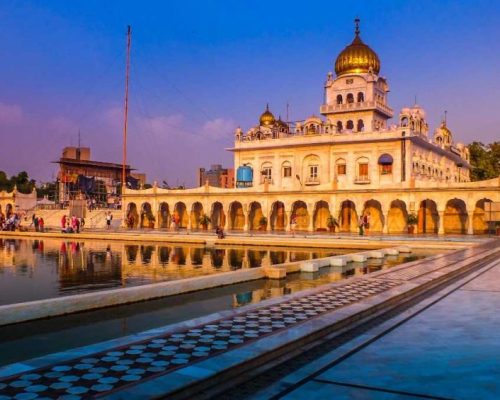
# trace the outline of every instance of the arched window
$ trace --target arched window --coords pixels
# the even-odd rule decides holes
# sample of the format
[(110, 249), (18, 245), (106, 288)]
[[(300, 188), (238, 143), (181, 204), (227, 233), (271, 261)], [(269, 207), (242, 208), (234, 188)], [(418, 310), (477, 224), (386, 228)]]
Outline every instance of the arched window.
[(359, 119), (357, 123), (357, 131), (359, 132), (363, 132), (364, 130), (364, 123), (362, 119)]
[(282, 165), (282, 174), (283, 178), (290, 178), (292, 175), (292, 169), (291, 164), (289, 161), (285, 161)]
[(336, 168), (337, 176), (341, 176), (346, 175), (346, 163), (345, 159), (341, 158), (339, 158), (336, 162)]
[(338, 121), (336, 127), (337, 125), (337, 132), (340, 133), (343, 131), (343, 125), (341, 121)]
[(354, 128), (354, 124), (352, 120), (348, 120), (346, 124), (346, 129), (351, 130), (355, 129)]
[(346, 101), (348, 103), (354, 103), (354, 97), (352, 93), (348, 93), (350, 94), (347, 94)]
[(404, 116), (406, 117), (401, 118), (401, 127), (407, 127), (408, 125), (408, 117)]
[(386, 153), (380, 156), (378, 160), (378, 163), (380, 167), (380, 171), (381, 175), (385, 175), (392, 174), (393, 158), (392, 156)]
[(339, 105), (343, 103), (343, 100), (342, 95), (338, 94), (340, 95), (337, 95), (337, 104), (339, 104)]
[(262, 164), (261, 171), (261, 178), (262, 182), (261, 183), (267, 182), (271, 183), (272, 181), (272, 165), (270, 162), (266, 162)]
[(364, 93), (362, 92), (358, 92), (357, 97), (357, 101), (360, 102), (364, 102)]
[(362, 183), (367, 183), (370, 181), (369, 174), (369, 162), (368, 158), (364, 157), (360, 157), (357, 161), (356, 181)]
[(316, 185), (320, 183), (320, 158), (316, 155), (310, 155), (305, 157), (303, 164), (304, 169), (305, 183), (307, 185)]

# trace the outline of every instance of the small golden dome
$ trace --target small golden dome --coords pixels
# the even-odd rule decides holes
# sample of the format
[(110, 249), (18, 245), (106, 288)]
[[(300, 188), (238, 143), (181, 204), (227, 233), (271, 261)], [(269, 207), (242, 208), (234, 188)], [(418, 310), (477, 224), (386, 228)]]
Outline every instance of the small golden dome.
[(380, 73), (380, 61), (377, 54), (367, 45), (362, 41), (359, 35), (360, 32), (359, 27), (359, 20), (358, 17), (355, 21), (356, 26), (355, 33), (355, 37), (352, 43), (345, 48), (338, 56), (335, 63), (335, 71), (338, 76), (351, 73), (368, 73), (370, 70), (376, 74)]
[(273, 125), (275, 122), (275, 118), (273, 114), (269, 111), (269, 107), (270, 106), (266, 105), (266, 109), (264, 113), (260, 116), (260, 125), (262, 126), (266, 126)]

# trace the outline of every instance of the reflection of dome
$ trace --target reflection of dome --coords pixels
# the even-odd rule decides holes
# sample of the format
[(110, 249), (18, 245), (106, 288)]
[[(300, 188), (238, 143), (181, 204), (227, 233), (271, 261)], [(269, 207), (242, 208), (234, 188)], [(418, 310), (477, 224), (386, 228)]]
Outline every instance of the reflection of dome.
[(380, 61), (377, 54), (368, 46), (364, 44), (359, 35), (360, 32), (359, 27), (359, 19), (355, 19), (356, 24), (355, 37), (352, 43), (345, 48), (338, 56), (335, 63), (335, 71), (337, 76), (352, 73), (366, 73), (370, 71), (370, 69), (376, 74), (378, 74), (380, 70)]
[(262, 126), (266, 126), (273, 125), (275, 122), (275, 118), (273, 114), (269, 111), (269, 107), (270, 106), (266, 105), (266, 109), (264, 113), (260, 116), (260, 125)]

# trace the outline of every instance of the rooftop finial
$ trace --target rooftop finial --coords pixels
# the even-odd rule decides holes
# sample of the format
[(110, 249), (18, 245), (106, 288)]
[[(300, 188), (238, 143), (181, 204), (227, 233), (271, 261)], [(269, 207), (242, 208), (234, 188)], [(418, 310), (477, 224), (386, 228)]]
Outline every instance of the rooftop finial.
[(359, 25), (360, 21), (359, 17), (356, 17), (354, 21), (355, 23), (355, 35), (358, 36), (359, 36), (360, 32)]
[(443, 121), (446, 127), (447, 119), (447, 110), (445, 110), (444, 113), (444, 121)]
[(266, 111), (269, 111), (269, 103), (266, 103)]

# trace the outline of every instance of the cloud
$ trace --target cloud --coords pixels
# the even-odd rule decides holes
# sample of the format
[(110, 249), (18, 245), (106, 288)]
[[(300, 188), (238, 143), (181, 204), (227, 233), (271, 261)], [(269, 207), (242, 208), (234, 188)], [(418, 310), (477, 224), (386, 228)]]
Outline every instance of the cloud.
[(22, 122), (23, 118), (23, 113), (21, 107), (17, 105), (11, 105), (4, 103), (0, 102), (0, 124), (7, 125), (14, 125)]
[(218, 140), (216, 139), (221, 139), (231, 137), (232, 134), (237, 125), (234, 121), (230, 119), (220, 118), (215, 118), (204, 123), (201, 129), (202, 135), (208, 138)]

